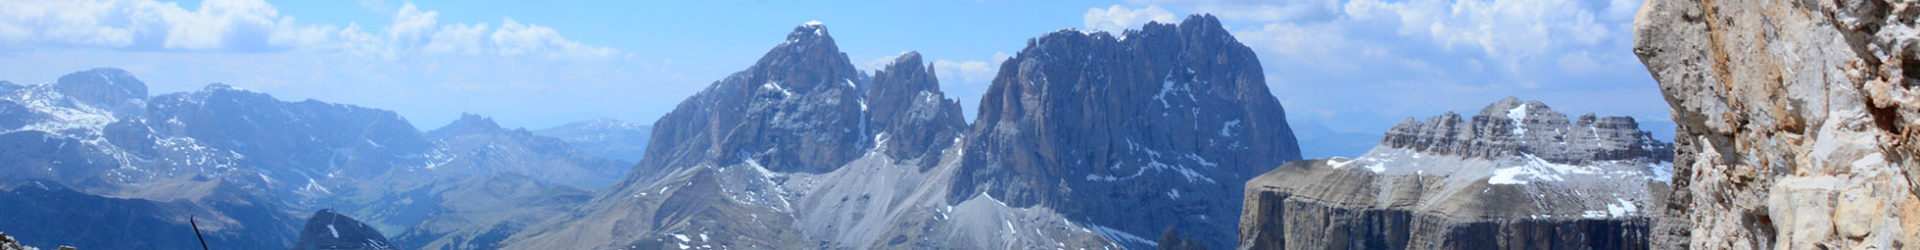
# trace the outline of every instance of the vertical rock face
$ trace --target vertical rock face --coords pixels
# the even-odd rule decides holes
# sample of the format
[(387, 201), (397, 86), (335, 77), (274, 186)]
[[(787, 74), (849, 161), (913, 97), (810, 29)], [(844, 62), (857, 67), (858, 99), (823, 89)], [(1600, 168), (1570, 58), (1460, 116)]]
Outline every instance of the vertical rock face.
[[(941, 232), (959, 230), (918, 223), (937, 222), (931, 211), (967, 211), (932, 202), (940, 200), (944, 182), (953, 162), (948, 155), (965, 127), (957, 101), (945, 99), (932, 70), (917, 53), (904, 53), (871, 78), (855, 69), (838, 49), (822, 24), (812, 23), (799, 26), (754, 65), (717, 82), (681, 103), (674, 111), (655, 122), (646, 155), (627, 177), (577, 210), (531, 226), (503, 241), (505, 248), (547, 249), (654, 248), (865, 248), (877, 246), (908, 247), (936, 239), (960, 242)], [(995, 245), (954, 243), (960, 248), (999, 246), (1002, 239), (965, 238)], [(996, 218), (979, 218), (993, 227), (966, 232), (993, 232), (1004, 224)], [(1038, 238), (1044, 235), (1032, 232), (1019, 238)], [(1097, 239), (1076, 244), (1094, 245)]]
[(300, 234), (300, 240), (290, 249), (297, 250), (322, 249), (396, 249), (383, 234), (371, 227), (352, 218), (323, 209), (315, 213), (307, 222)]
[(1281, 163), (1299, 158), (1299, 150), (1279, 104), (1266, 87), (1260, 65), (1252, 50), (1236, 41), (1213, 16), (1193, 16), (1178, 24), (1151, 23), (1138, 30), (1128, 30), (1117, 38), (1105, 32), (1058, 31), (1030, 41), (1027, 47), (1005, 63), (982, 100), (979, 115), (969, 132), (961, 169), (948, 197), (953, 203), (982, 193), (1016, 207), (1045, 206), (1108, 231), (1111, 239), (1142, 239), (1126, 243), (1142, 248), (1153, 243), (1138, 235), (1153, 236), (1170, 226), (1197, 237), (1215, 249), (1232, 246), (1233, 217), (1238, 211), (1242, 182)]
[(1247, 182), (1240, 228), (1240, 249), (1640, 249), (1648, 246), (1652, 217), (1647, 210), (1660, 202), (1649, 193), (1662, 193), (1669, 178), (1670, 145), (1653, 139), (1649, 132), (1639, 130), (1632, 118), (1584, 115), (1572, 122), (1543, 103), (1506, 98), (1467, 118), (1451, 112), (1418, 122), (1410, 118), (1388, 131), (1380, 145), (1361, 157), (1294, 161)]
[(871, 104), (870, 125), (879, 135), (875, 140), (882, 149), (894, 159), (919, 159), (919, 167), (923, 169), (932, 167), (940, 162), (941, 150), (951, 147), (966, 129), (958, 101), (945, 99), (940, 91), (932, 66), (923, 62), (920, 54), (916, 52), (906, 52), (875, 74), (866, 101)]
[(1920, 3), (1909, 1), (1710, 1), (1648, 0), (1636, 18), (1634, 50), (1658, 82), (1677, 122), (1674, 188), (1662, 213), (1672, 217), (1656, 229), (1663, 247), (1686, 246), (1703, 249), (1738, 249), (1761, 248), (1803, 249), (1920, 248), (1920, 243), (1920, 164), (1920, 100), (1920, 22)]
[(872, 145), (867, 129), (867, 104), (863, 97), (867, 94), (861, 85), (869, 82), (839, 50), (823, 25), (811, 24), (798, 27), (787, 36), (787, 40), (769, 51), (753, 66), (717, 82), (684, 102), (657, 122), (647, 154), (639, 165), (641, 172), (658, 172), (705, 163), (724, 164), (755, 161), (774, 171), (789, 172), (827, 172), (851, 160)]

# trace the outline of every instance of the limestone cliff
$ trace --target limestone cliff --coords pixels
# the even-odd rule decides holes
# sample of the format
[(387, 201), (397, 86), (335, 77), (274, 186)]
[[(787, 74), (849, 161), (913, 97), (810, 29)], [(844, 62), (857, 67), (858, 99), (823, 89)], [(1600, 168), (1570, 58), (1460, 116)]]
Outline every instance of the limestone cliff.
[(1649, 193), (1665, 193), (1671, 145), (1654, 139), (1630, 117), (1599, 117), (1589, 114), (1572, 120), (1540, 103), (1509, 98), (1488, 106), (1471, 117), (1450, 112), (1421, 121), (1408, 119), (1387, 132), (1381, 145), (1361, 157), (1294, 161), (1247, 182), (1240, 231), (1239, 248), (1250, 249), (1645, 249), (1648, 245), (1652, 218), (1646, 210), (1659, 202)]
[(1657, 248), (1745, 249), (1758, 248), (1807, 249), (1920, 249), (1920, 189), (1914, 185), (1920, 178), (1920, 138), (1912, 135), (1920, 126), (1920, 53), (1920, 30), (1916, 30), (1920, 2), (1881, 0), (1786, 1), (1720, 1), (1650, 0), (1635, 18), (1635, 51), (1659, 84), (1677, 122), (1674, 188), (1661, 212), (1672, 219), (1656, 227)]

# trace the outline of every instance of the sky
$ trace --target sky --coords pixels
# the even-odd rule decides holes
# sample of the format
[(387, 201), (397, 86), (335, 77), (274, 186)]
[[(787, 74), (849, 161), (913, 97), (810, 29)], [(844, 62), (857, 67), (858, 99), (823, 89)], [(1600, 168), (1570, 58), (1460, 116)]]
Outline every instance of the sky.
[(1663, 138), (1671, 138), (1669, 109), (1644, 67), (1631, 52), (1631, 22), (1640, 0), (1324, 0), (1278, 1), (1216, 0), (1030, 1), (758, 1), (230, 0), (8, 0), (0, 5), (0, 79), (24, 84), (47, 83), (64, 74), (99, 67), (122, 67), (146, 82), (153, 94), (192, 91), (216, 82), (270, 94), (287, 101), (310, 99), (394, 110), (423, 130), (437, 128), (468, 112), (489, 116), (508, 127), (542, 128), (599, 117), (650, 123), (710, 83), (749, 66), (796, 26), (811, 21), (825, 22), (843, 52), (859, 67), (870, 72), (903, 51), (918, 51), (931, 61), (948, 96), (960, 100), (969, 117), (1001, 61), (1020, 50), (1028, 39), (1059, 29), (1119, 31), (1151, 22), (1176, 22), (1192, 14), (1215, 14), (1239, 40), (1257, 52), (1273, 95), (1283, 103), (1291, 123), (1322, 125), (1338, 133), (1378, 134), (1407, 117), (1423, 118), (1449, 111), (1470, 114), (1507, 95), (1546, 102), (1562, 113), (1634, 116)]

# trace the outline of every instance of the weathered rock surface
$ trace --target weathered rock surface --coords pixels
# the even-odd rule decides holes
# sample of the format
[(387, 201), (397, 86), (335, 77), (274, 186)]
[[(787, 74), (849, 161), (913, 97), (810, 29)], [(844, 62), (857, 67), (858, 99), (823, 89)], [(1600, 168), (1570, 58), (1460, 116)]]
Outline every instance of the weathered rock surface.
[(1301, 154), (1278, 101), (1268, 90), (1260, 64), (1252, 50), (1240, 43), (1212, 16), (1195, 15), (1177, 24), (1152, 23), (1116, 36), (1105, 32), (1057, 31), (1029, 41), (1028, 46), (1005, 63), (982, 100), (979, 115), (968, 134), (962, 167), (949, 198), (953, 202), (983, 194), (1003, 199), (1013, 207), (1048, 207), (1134, 248), (1150, 247), (1154, 237), (1170, 226), (1214, 248), (1230, 248), (1240, 202), (1243, 181), (1288, 161), (1298, 159)]
[(1381, 145), (1361, 157), (1294, 161), (1247, 182), (1245, 208), (1241, 216), (1239, 248), (1246, 249), (1642, 249), (1647, 247), (1653, 218), (1645, 209), (1657, 203), (1649, 191), (1666, 189), (1670, 145), (1655, 140), (1629, 117), (1597, 117), (1587, 114), (1574, 121), (1540, 103), (1509, 98), (1484, 108), (1480, 113), (1466, 118), (1451, 112), (1421, 121), (1409, 119), (1389, 130)]
[(1635, 19), (1635, 51), (1662, 89), (1677, 122), (1674, 188), (1661, 212), (1671, 218), (1657, 227), (1658, 248), (1741, 249), (1867, 249), (1920, 248), (1920, 162), (1920, 91), (1920, 2), (1875, 0), (1813, 1), (1716, 1), (1648, 0)]

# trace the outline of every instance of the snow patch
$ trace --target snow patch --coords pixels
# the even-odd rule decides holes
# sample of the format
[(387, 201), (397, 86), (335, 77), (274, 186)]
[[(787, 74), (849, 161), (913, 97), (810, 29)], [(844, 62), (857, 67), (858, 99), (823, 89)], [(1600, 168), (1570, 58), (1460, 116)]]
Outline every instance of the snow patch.
[(1525, 165), (1513, 167), (1496, 169), (1494, 175), (1487, 180), (1488, 184), (1525, 184), (1529, 183), (1521, 178), (1539, 181), (1565, 181), (1565, 174), (1594, 174), (1599, 172), (1598, 168), (1590, 166), (1580, 166), (1550, 162), (1530, 154), (1522, 154), (1525, 161)]
[(1221, 137), (1231, 137), (1237, 134), (1237, 129), (1243, 121), (1239, 119), (1234, 119), (1224, 123), (1219, 133)]
[(1513, 126), (1511, 133), (1517, 136), (1525, 133), (1526, 129), (1523, 121), (1527, 116), (1526, 109), (1528, 108), (1528, 104), (1522, 104), (1520, 105), (1508, 110), (1506, 115), (1510, 120), (1510, 121)]
[(791, 91), (781, 85), (776, 81), (769, 81), (760, 86), (762, 89), (766, 89), (778, 91), (783, 94), (782, 98), (794, 95)]
[(1102, 226), (1095, 224), (1087, 224), (1087, 227), (1102, 235), (1111, 241), (1118, 243), (1119, 242), (1128, 242), (1143, 243), (1146, 245), (1157, 246), (1157, 242), (1115, 229)]
[(1650, 180), (1670, 184), (1673, 177), (1673, 169), (1672, 162), (1658, 162), (1649, 164), (1650, 172), (1653, 173), (1649, 177)]
[(340, 237), (334, 225), (328, 223), (327, 227), (330, 233), (333, 238), (340, 238)]

